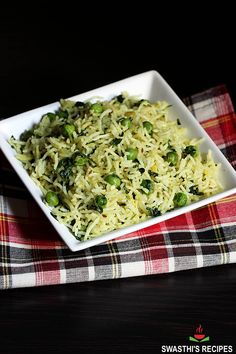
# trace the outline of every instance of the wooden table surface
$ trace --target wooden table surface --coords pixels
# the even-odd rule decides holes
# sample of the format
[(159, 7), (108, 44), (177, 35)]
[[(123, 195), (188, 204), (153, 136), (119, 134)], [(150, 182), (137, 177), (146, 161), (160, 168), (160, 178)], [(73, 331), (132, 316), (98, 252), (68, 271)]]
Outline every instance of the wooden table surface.
[(179, 344), (188, 345), (196, 344), (188, 341), (188, 337), (193, 335), (193, 327), (200, 322), (211, 339), (210, 344), (224, 344), (231, 345), (236, 344), (235, 335), (236, 265), (222, 266), (156, 276), (151, 276), (55, 286), (4, 291), (0, 292), (0, 328), (1, 338), (0, 347), (1, 353), (46, 353), (50, 352), (71, 353), (161, 353), (161, 345), (175, 345)]
[[(232, 30), (229, 20), (222, 27), (201, 17), (201, 26), (196, 27), (193, 18), (184, 23), (190, 34), (191, 40), (186, 38), (183, 32), (173, 31), (171, 35), (161, 36), (158, 41), (154, 33), (162, 28), (158, 22), (144, 26), (137, 26), (137, 21), (132, 21), (125, 15), (122, 20), (123, 28), (113, 17), (103, 17), (99, 12), (99, 19), (106, 18), (105, 26), (101, 27), (101, 21), (96, 21), (97, 13), (93, 12), (93, 25), (96, 35), (89, 36), (81, 19), (87, 12), (73, 10), (68, 13), (68, 9), (64, 7), (59, 15), (32, 2), (30, 16), (28, 11), (19, 13), (21, 5), (4, 7), (0, 13), (0, 118), (4, 118), (57, 100), (62, 97), (68, 97), (141, 72), (152, 69), (158, 70), (170, 84), (179, 96), (183, 97), (222, 83), (226, 84), (235, 103), (236, 102), (235, 67), (230, 34)], [(189, 344), (188, 337), (193, 335), (193, 327), (200, 322), (211, 339), (211, 344), (235, 344), (236, 314), (236, 265), (221, 266), (163, 275), (151, 276), (27, 289), (18, 289), (0, 292), (0, 353), (103, 353), (161, 353), (161, 345), (170, 344)], [(107, 36), (107, 32), (111, 32), (111, 40)], [(219, 18), (213, 18), (219, 25)]]

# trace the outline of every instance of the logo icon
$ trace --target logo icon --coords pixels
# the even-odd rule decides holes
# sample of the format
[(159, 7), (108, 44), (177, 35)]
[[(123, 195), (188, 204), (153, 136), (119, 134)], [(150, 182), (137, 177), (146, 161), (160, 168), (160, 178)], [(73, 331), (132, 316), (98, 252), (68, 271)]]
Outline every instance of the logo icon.
[(206, 342), (210, 340), (210, 337), (205, 335), (204, 332), (204, 330), (200, 323), (198, 327), (197, 326), (195, 332), (193, 336), (194, 337), (190, 336), (189, 335), (189, 340), (195, 342)]

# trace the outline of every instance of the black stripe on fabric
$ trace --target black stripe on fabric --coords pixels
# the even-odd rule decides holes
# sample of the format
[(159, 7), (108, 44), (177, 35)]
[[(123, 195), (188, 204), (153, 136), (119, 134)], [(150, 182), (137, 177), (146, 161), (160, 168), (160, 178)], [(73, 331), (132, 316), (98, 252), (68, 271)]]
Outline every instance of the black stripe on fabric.
[(169, 233), (169, 238), (171, 246), (172, 245), (193, 244), (194, 242), (192, 237), (192, 233), (189, 232), (191, 231), (182, 231), (178, 232), (173, 232)]
[(196, 250), (194, 243), (190, 244), (189, 243), (187, 247), (185, 244), (185, 247), (173, 247), (173, 257), (182, 257), (186, 256), (188, 257), (195, 256), (197, 255)]
[(82, 268), (87, 268), (88, 266), (88, 262), (87, 258), (82, 257), (80, 258), (67, 257), (67, 258), (62, 257), (60, 258), (64, 260), (64, 266), (61, 262), (60, 267), (60, 269), (65, 269)]
[[(224, 242), (224, 243), (235, 238), (236, 234), (236, 225), (225, 226), (223, 227), (219, 225), (217, 227), (220, 236), (217, 237), (215, 232), (216, 228), (214, 230), (214, 228), (202, 231), (202, 230), (191, 231), (191, 233), (188, 231), (174, 232), (169, 233), (170, 244), (173, 245), (191, 245), (196, 242), (194, 240), (194, 235), (196, 235), (198, 240), (199, 240), (199, 243), (204, 244), (208, 243), (212, 244), (216, 244), (219, 242)], [(236, 243), (236, 238), (235, 241)]]
[(98, 257), (96, 256), (109, 257), (110, 257), (110, 246), (109, 248), (108, 243), (101, 243), (103, 244), (96, 245), (91, 248), (90, 249), (91, 255), (94, 259)]
[(235, 161), (236, 161), (236, 143), (234, 143), (234, 144), (226, 146), (225, 148), (221, 149), (221, 151), (225, 156), (231, 163)]
[[(26, 264), (31, 262), (50, 261), (57, 260), (58, 256), (55, 251), (57, 250), (53, 248), (47, 249), (42, 249), (38, 248), (38, 252), (39, 253), (35, 254), (34, 253), (35, 248), (29, 248), (31, 249), (25, 248), (21, 248), (15, 247), (11, 245), (12, 246), (3, 246), (8, 248), (6, 249), (10, 249), (10, 259), (8, 256), (7, 261), (8, 262), (10, 261), (12, 265), (17, 264)], [(61, 258), (63, 259), (63, 255)]]
[(224, 236), (223, 229), (219, 226), (218, 225), (217, 230), (212, 226), (214, 228), (204, 231), (197, 232), (198, 238), (200, 243), (204, 244), (205, 243), (218, 243), (219, 238), (217, 238), (217, 234), (216, 231), (219, 230), (220, 240), (222, 240), (223, 242)]
[(70, 251), (68, 248), (62, 248), (56, 250), (58, 260), (60, 260), (60, 261), (59, 265), (60, 269), (66, 269), (66, 270), (78, 268), (88, 268), (88, 267), (90, 263), (90, 259), (87, 259), (90, 257), (89, 250), (83, 250), (75, 253)]
[(215, 254), (213, 255), (219, 254), (221, 255), (222, 254), (221, 247), (219, 244), (214, 244), (216, 245), (202, 245), (201, 249), (203, 256), (206, 255), (211, 255)]
[(219, 225), (213, 229), (204, 232), (198, 233), (199, 240), (202, 244), (209, 243), (221, 243), (223, 242), (226, 249), (226, 251), (228, 251), (227, 246), (227, 241), (233, 240), (235, 238), (236, 232), (236, 225), (226, 226), (221, 226)]
[(94, 267), (98, 266), (111, 265), (112, 265), (113, 261), (112, 258), (112, 254), (110, 253), (106, 254), (104, 254), (100, 257), (94, 257), (93, 259)]

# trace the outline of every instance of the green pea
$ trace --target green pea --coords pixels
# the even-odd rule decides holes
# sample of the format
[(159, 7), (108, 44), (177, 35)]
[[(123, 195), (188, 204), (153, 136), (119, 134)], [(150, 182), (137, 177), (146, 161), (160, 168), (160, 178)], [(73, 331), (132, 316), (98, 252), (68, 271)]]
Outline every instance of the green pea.
[(75, 126), (70, 124), (65, 124), (62, 128), (62, 134), (66, 137), (70, 137), (73, 133), (75, 130)]
[(126, 150), (126, 154), (127, 160), (134, 160), (136, 159), (138, 154), (138, 150), (134, 148), (129, 148), (127, 149)]
[(187, 195), (181, 192), (177, 193), (176, 193), (173, 200), (174, 202), (175, 207), (181, 207), (186, 205), (187, 201)]
[(47, 193), (45, 197), (46, 201), (47, 202), (49, 206), (57, 206), (59, 203), (59, 199), (56, 193), (51, 191), (47, 192)]
[(120, 124), (124, 127), (128, 129), (131, 127), (132, 121), (130, 118), (123, 118), (120, 120)]
[(143, 127), (146, 129), (147, 133), (151, 135), (153, 131), (153, 124), (148, 121), (144, 121), (146, 122), (143, 122)]
[(97, 197), (96, 195), (95, 202), (95, 203), (98, 207), (103, 208), (105, 207), (107, 203), (107, 199), (106, 197), (102, 195), (98, 195)]
[(114, 185), (117, 189), (120, 186), (121, 182), (120, 178), (115, 174), (109, 174), (111, 175), (107, 175), (104, 179), (105, 181), (111, 185)]
[(178, 156), (176, 152), (175, 151), (171, 151), (167, 153), (166, 158), (166, 159), (171, 166), (175, 166), (177, 164), (178, 160)]
[(142, 181), (141, 186), (149, 191), (147, 192), (145, 191), (144, 193), (149, 195), (150, 194), (154, 191), (154, 185), (152, 181), (148, 179), (146, 179)]
[(77, 156), (75, 159), (75, 164), (78, 166), (82, 166), (86, 165), (87, 161), (88, 163), (88, 158), (85, 156)]
[(91, 109), (93, 112), (98, 114), (103, 112), (103, 108), (101, 103), (97, 102), (93, 104), (92, 103)]

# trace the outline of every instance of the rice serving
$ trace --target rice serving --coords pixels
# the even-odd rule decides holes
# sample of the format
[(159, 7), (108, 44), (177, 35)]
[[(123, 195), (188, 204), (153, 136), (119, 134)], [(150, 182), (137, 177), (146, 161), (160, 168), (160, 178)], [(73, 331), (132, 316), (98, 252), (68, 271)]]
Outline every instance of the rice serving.
[(152, 102), (132, 97), (125, 92), (111, 100), (78, 102), (62, 99), (58, 111), (45, 114), (39, 124), (21, 134), (20, 139), (10, 138), (9, 142), (16, 151), (16, 157), (20, 160), (30, 176), (42, 191), (45, 203), (52, 208), (51, 212), (56, 219), (67, 226), (75, 237), (81, 240), (91, 239), (107, 232), (144, 221), (150, 217), (161, 215), (177, 207), (183, 206), (217, 193), (222, 189), (218, 179), (219, 165), (214, 162), (210, 151), (205, 155), (201, 154), (199, 148), (201, 140), (196, 138), (190, 140), (186, 130), (178, 119), (168, 118), (169, 104), (163, 101)]

